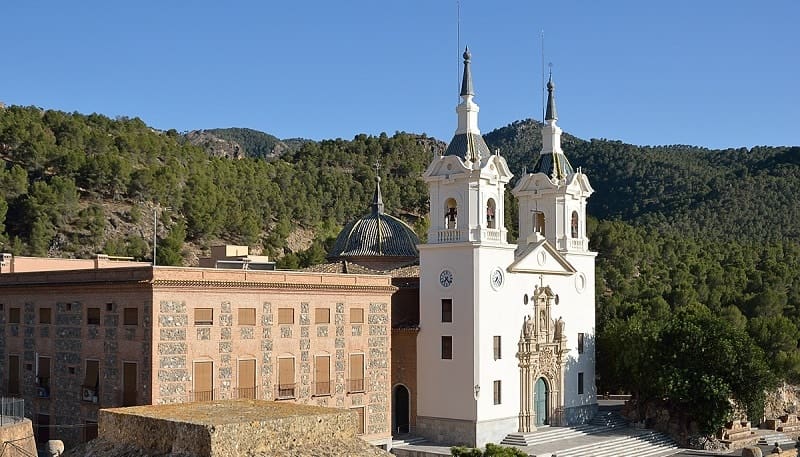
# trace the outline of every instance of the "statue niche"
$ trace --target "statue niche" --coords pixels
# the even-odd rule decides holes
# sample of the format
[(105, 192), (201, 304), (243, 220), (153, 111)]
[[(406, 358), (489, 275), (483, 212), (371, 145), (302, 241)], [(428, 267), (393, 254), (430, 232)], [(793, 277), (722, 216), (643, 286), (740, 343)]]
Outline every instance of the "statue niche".
[(539, 378), (544, 378), (548, 384), (546, 417), (542, 419), (552, 425), (561, 425), (563, 418), (563, 386), (567, 349), (564, 320), (560, 317), (554, 320), (552, 316), (552, 308), (557, 302), (556, 297), (549, 286), (538, 287), (534, 289), (532, 315), (527, 315), (523, 320), (517, 355), (520, 372), (520, 411), (518, 416), (520, 433), (536, 431), (536, 414), (533, 409), (535, 384)]

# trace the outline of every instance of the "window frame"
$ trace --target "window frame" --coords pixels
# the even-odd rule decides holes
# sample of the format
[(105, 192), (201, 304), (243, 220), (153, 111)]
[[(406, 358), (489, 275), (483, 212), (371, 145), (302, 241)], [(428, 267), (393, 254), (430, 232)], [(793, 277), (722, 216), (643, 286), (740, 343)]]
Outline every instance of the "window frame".
[[(292, 307), (284, 307), (278, 308), (277, 325), (294, 325), (295, 321), (294, 313), (295, 309)], [(291, 320), (287, 322), (283, 317), (287, 317), (282, 315), (287, 311), (291, 311)]]
[(494, 336), (493, 337), (493, 356), (494, 360), (498, 360), (502, 359), (502, 343), (501, 336), (497, 335), (496, 335)]
[(242, 308), (238, 308), (237, 313), (237, 324), (240, 326), (255, 326), (257, 321), (257, 315), (256, 308), (251, 307)]
[(498, 405), (502, 404), (502, 387), (501, 380), (493, 380), (493, 404)]
[(441, 360), (453, 360), (453, 339), (452, 335), (442, 335), (440, 340), (441, 350)]
[(441, 298), (441, 323), (453, 323), (453, 302), (452, 298)]
[(87, 325), (101, 325), (101, 307), (87, 307), (86, 312), (86, 319)]
[[(123, 326), (139, 326), (139, 309), (136, 307), (123, 307)], [(131, 323), (130, 316), (132, 311), (134, 315), (134, 323)]]
[[(193, 321), (195, 326), (213, 326), (214, 318), (214, 308), (200, 307), (194, 309), (194, 319)], [(206, 311), (210, 312), (210, 319), (201, 319), (206, 316), (201, 314), (198, 318), (198, 312), (202, 312), (205, 313)]]

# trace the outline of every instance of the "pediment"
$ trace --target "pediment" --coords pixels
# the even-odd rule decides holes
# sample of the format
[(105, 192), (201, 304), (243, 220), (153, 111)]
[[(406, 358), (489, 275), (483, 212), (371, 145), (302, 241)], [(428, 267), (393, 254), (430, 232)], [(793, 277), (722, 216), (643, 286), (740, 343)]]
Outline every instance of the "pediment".
[(559, 186), (551, 181), (549, 177), (543, 173), (529, 173), (522, 176), (515, 187), (511, 192), (515, 195), (526, 192), (546, 190), (555, 190), (559, 188)]
[(496, 154), (489, 155), (489, 157), (482, 159), (481, 168), (481, 173), (482, 177), (489, 177), (493, 179), (497, 179), (505, 183), (509, 182), (513, 175), (508, 166), (505, 158)]
[(575, 189), (581, 194), (588, 196), (595, 192), (590, 184), (587, 176), (580, 172), (572, 175), (569, 178), (567, 185), (570, 190)]
[(423, 174), (422, 176), (424, 179), (456, 175), (469, 172), (470, 170), (459, 157), (450, 155), (452, 156), (441, 156), (434, 159)]
[(578, 271), (554, 248), (544, 239), (530, 243), (519, 252), (514, 261), (507, 269), (511, 272), (519, 273), (538, 274), (562, 275), (566, 276), (574, 274)]

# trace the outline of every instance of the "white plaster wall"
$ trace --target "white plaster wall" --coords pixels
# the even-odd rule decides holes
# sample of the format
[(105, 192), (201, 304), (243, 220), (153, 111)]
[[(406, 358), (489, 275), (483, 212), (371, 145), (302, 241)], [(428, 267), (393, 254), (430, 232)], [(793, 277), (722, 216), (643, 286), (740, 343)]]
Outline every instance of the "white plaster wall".
[[(474, 310), (472, 306), (474, 285), (474, 249), (470, 243), (452, 243), (454, 244), (420, 245), (420, 331), (418, 337), (417, 363), (418, 381), (417, 412), (419, 416), (440, 417), (470, 420), (475, 420), (475, 403), (473, 398), (474, 374)], [(453, 298), (453, 323), (441, 323), (441, 298)], [(444, 334), (453, 336), (453, 360), (441, 360), (441, 338)], [(446, 289), (439, 284), (439, 274), (445, 267), (454, 273), (454, 284)]]

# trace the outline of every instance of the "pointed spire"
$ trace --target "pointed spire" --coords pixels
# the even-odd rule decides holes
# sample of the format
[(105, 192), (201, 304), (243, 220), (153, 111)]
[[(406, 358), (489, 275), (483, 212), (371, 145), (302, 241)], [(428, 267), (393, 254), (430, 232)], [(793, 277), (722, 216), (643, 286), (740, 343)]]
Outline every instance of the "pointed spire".
[(460, 96), (474, 95), (473, 83), (472, 80), (470, 66), (471, 54), (467, 45), (463, 54), (464, 62), (464, 68)]
[(379, 175), (380, 162), (376, 161), (375, 165), (376, 171), (376, 186), (371, 206), (372, 214), (383, 214), (384, 210), (384, 204), (382, 198), (382, 194), (380, 184), (381, 179)]
[(555, 103), (554, 90), (555, 86), (552, 80), (552, 71), (551, 69), (549, 79), (547, 84), (548, 94), (546, 110), (545, 121), (554, 121), (558, 119), (558, 117)]

